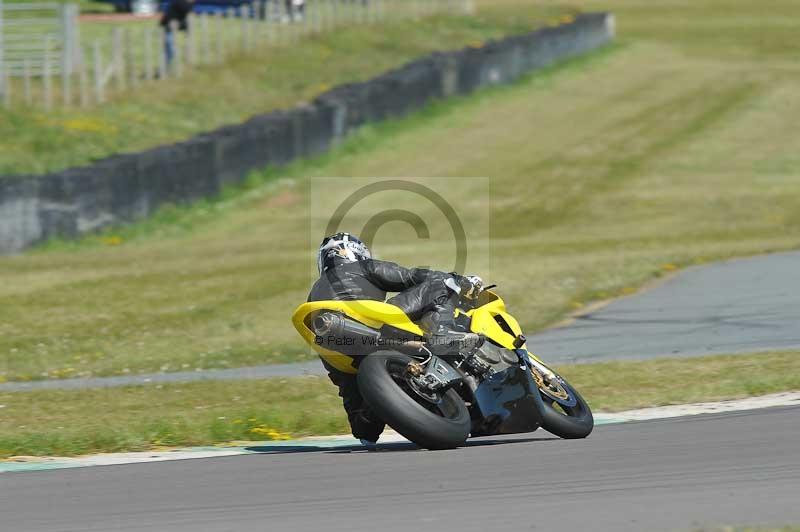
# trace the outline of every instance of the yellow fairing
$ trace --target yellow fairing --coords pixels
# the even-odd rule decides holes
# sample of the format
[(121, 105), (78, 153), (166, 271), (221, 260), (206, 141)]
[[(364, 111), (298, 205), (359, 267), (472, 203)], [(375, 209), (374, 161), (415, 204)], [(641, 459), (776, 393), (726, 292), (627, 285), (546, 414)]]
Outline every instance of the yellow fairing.
[[(522, 334), (522, 330), (518, 322), (511, 314), (507, 312), (503, 300), (491, 291), (486, 291), (481, 295), (485, 302), (480, 306), (466, 313), (471, 319), (471, 330), (476, 333), (483, 334), (498, 344), (508, 349), (514, 349), (514, 341), (518, 335)], [(506, 322), (514, 334), (510, 334), (497, 322), (498, 315)], [(529, 356), (541, 362), (534, 354), (528, 351)], [(527, 346), (523, 344), (522, 348), (527, 350)]]
[[(331, 300), (305, 303), (299, 306), (293, 315), (292, 320), (295, 327), (308, 344), (330, 365), (343, 372), (353, 374), (357, 373), (357, 369), (352, 366), (353, 357), (321, 347), (315, 343), (315, 335), (310, 325), (317, 313), (324, 310), (339, 312), (363, 324), (378, 330), (385, 324), (422, 337), (424, 332), (398, 307), (384, 302), (367, 300), (345, 301), (335, 301)], [(507, 312), (504, 303), (500, 297), (489, 291), (482, 293), (481, 306), (465, 313), (471, 318), (471, 330), (489, 337), (498, 344), (508, 349), (514, 349), (513, 343), (517, 335), (522, 334), (522, 330), (517, 320)], [(498, 315), (506, 322), (514, 334), (507, 333), (497, 321)], [(541, 362), (532, 352), (528, 351), (531, 357)]]
[[(487, 303), (479, 307), (472, 310), (467, 313), (471, 318), (471, 330), (476, 333), (482, 334), (490, 338), (500, 345), (508, 349), (514, 349), (513, 343), (517, 335), (522, 334), (522, 331), (517, 320), (506, 311), (504, 303), (501, 298), (495, 295), (494, 299)], [(513, 335), (505, 331), (497, 321), (498, 316), (503, 319), (514, 333)]]
[(336, 301), (331, 300), (304, 303), (300, 305), (293, 315), (292, 320), (296, 329), (301, 335), (327, 363), (339, 370), (346, 373), (354, 374), (358, 372), (352, 365), (353, 357), (324, 348), (316, 344), (315, 335), (311, 327), (311, 323), (318, 312), (325, 310), (339, 312), (370, 327), (377, 329), (386, 324), (419, 336), (423, 336), (423, 332), (399, 307), (383, 302), (367, 300), (345, 301)]

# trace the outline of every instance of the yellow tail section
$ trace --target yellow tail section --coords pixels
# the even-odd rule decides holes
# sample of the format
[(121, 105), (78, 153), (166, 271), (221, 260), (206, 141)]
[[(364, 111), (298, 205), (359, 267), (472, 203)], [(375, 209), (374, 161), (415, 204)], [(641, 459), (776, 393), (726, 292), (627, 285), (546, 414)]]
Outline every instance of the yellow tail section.
[(330, 300), (310, 302), (300, 305), (293, 315), (292, 320), (296, 329), (305, 340), (328, 364), (345, 373), (356, 374), (357, 370), (353, 365), (354, 358), (325, 348), (317, 344), (315, 340), (316, 336), (311, 326), (312, 321), (320, 311), (328, 311), (339, 312), (367, 326), (378, 329), (385, 324), (400, 329), (418, 336), (423, 336), (423, 331), (397, 306), (382, 302), (369, 300), (341, 301)]

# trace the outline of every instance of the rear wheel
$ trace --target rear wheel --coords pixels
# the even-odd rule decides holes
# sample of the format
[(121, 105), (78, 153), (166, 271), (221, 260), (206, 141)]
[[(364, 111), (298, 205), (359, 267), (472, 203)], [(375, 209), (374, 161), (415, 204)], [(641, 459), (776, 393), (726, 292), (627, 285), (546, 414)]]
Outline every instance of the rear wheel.
[(566, 439), (574, 439), (585, 438), (592, 432), (594, 424), (592, 413), (587, 403), (577, 391), (562, 377), (551, 370), (553, 377), (548, 378), (540, 373), (536, 368), (531, 368), (542, 399), (542, 427), (553, 434)]
[(444, 392), (430, 392), (415, 385), (414, 381), (408, 376), (406, 368), (414, 359), (398, 352), (380, 352), (366, 356), (359, 366), (358, 383), (362, 395), (372, 410), (376, 413), (390, 426), (409, 440), (424, 448), (433, 449), (446, 449), (458, 447), (464, 444), (470, 432), (471, 422), (469, 411), (458, 393), (451, 389)]

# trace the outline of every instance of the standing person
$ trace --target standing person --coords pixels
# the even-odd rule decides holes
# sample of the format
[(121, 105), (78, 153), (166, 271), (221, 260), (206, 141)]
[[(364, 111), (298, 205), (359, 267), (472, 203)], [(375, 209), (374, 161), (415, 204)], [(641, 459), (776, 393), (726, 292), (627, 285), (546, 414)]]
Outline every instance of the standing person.
[(164, 52), (167, 64), (170, 65), (174, 57), (174, 35), (172, 22), (177, 21), (179, 31), (188, 31), (188, 14), (193, 10), (194, 0), (169, 0), (160, 19), (160, 25), (165, 33), (164, 48)]

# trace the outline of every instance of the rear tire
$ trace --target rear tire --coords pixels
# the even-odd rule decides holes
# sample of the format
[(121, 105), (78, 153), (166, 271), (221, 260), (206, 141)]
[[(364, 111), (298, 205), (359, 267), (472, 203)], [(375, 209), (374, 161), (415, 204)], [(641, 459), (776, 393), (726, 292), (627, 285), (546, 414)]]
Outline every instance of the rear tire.
[(411, 441), (422, 447), (433, 450), (450, 449), (463, 445), (469, 435), (471, 424), (470, 414), (461, 397), (452, 388), (438, 395), (439, 403), (435, 405), (414, 393), (409, 387), (403, 375), (404, 370), (408, 363), (415, 360), (408, 356), (394, 351), (383, 351), (366, 356), (360, 365), (357, 379), (359, 388), (363, 397), (372, 410), (379, 415), (384, 422)]

